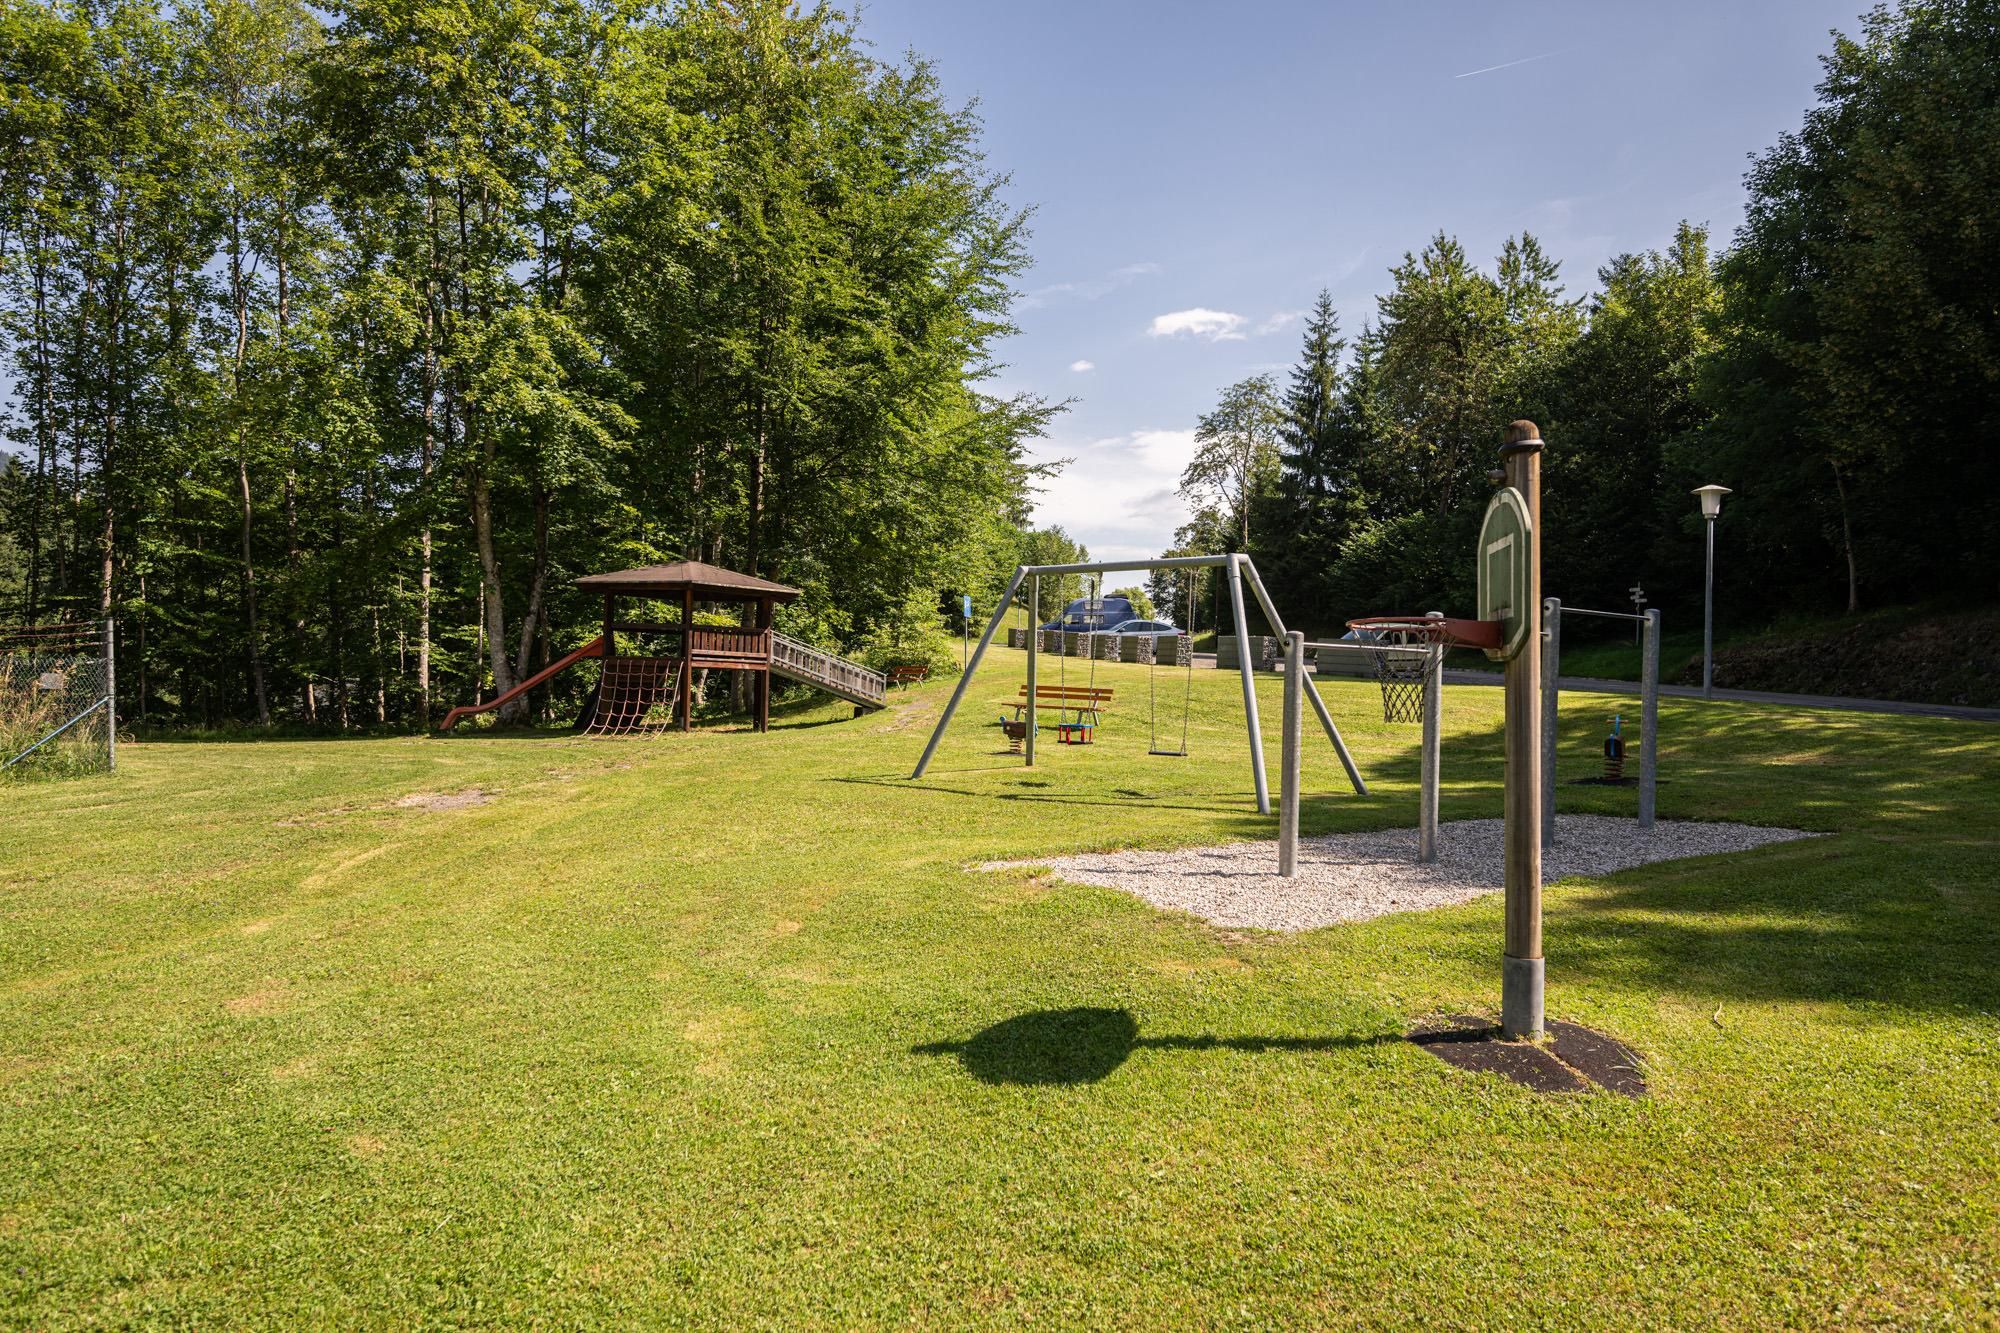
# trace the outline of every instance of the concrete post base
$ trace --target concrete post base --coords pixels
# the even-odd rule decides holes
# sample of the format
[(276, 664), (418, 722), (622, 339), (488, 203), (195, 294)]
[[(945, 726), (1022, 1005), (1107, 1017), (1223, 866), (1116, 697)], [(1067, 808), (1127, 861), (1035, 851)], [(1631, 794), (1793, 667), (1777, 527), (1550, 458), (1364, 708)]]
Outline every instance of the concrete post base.
[(1544, 1030), (1544, 960), (1504, 957), (1503, 964), (1502, 1022), (1503, 1035), (1509, 1040), (1540, 1037)]

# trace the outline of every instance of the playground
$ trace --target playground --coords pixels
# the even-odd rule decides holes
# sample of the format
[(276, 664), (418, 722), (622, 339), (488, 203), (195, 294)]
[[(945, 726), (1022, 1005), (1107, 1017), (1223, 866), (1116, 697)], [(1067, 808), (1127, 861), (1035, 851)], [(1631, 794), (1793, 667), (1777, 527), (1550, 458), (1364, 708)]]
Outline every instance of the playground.
[[(1272, 842), (1247, 769), (1241, 678), (1228, 670), (1191, 673), (1186, 757), (1148, 755), (1146, 666), (1100, 661), (1095, 684), (1115, 694), (1091, 745), (1047, 745), (1028, 770), (996, 724), (1027, 662), (997, 644), (921, 781), (909, 773), (955, 682), (916, 683), (867, 715), (824, 693), (725, 725), (641, 741), (533, 731), (426, 738), (120, 746), (118, 772), (15, 787), (0, 825), (5, 1111), (0, 1118), (0, 1303), (19, 1324), (304, 1322), (1115, 1323), (1595, 1323), (1634, 1327), (1993, 1320), (2000, 1208), (1995, 1137), (2000, 738), (1965, 722), (1664, 699), (1659, 821), (1719, 821), (1820, 834), (1741, 851), (1563, 877), (1553, 856), (1545, 898), (1549, 1015), (1613, 1034), (1640, 1058), (1649, 1095), (1543, 1094), (1449, 1066), (1404, 1039), (1412, 1024), (1494, 1010), (1503, 916), (1499, 894), (1300, 932), (1220, 926), (1049, 871), (1052, 858)], [(1300, 833), (1413, 835), (1421, 731), (1385, 722), (1375, 681), (1325, 678), (1319, 688), (1370, 788), (1360, 796), (1306, 718)], [(1467, 686), (1443, 694), (1439, 826), (1448, 865), (1455, 824), (1501, 814), (1501, 691)], [(1594, 766), (1605, 712), (1564, 701), (1559, 745), (1570, 773)], [(1633, 789), (1563, 783), (1559, 814), (1632, 821)], [(1255, 675), (1270, 772), (1280, 772), (1281, 676)]]

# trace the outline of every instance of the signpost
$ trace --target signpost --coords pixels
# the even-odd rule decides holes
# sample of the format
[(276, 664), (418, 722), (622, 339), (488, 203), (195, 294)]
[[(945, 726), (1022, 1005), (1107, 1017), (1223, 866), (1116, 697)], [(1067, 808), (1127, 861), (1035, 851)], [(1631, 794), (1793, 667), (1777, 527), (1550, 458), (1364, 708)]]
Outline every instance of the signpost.
[(1507, 1039), (1537, 1038), (1544, 1028), (1544, 967), (1541, 932), (1541, 835), (1540, 683), (1541, 625), (1539, 502), (1541, 440), (1535, 423), (1523, 420), (1510, 424), (1502, 448), (1503, 484), (1490, 503), (1481, 528), (1478, 547), (1478, 618), (1501, 622), (1501, 645), (1487, 654), (1505, 663), (1505, 943), (1503, 963), (1502, 1030)]
[(962, 670), (969, 665), (969, 632), (972, 615), (972, 598), (970, 594), (962, 594)]

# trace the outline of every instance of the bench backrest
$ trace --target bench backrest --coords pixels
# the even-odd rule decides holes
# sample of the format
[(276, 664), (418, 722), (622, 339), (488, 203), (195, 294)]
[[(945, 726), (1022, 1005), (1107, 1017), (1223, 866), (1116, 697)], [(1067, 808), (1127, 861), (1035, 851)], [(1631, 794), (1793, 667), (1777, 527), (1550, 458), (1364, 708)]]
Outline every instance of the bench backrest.
[[(1073, 701), (1110, 702), (1114, 692), (1111, 688), (1098, 688), (1037, 685), (1035, 692), (1037, 699), (1049, 698)], [(1025, 699), (1029, 688), (1024, 684), (1018, 690), (1019, 695)]]

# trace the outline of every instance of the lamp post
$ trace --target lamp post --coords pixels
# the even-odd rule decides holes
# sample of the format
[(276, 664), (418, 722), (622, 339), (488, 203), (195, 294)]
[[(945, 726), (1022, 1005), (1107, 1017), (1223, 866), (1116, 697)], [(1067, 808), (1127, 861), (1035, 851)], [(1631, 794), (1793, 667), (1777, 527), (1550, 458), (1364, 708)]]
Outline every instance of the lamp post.
[(1706, 528), (1706, 569), (1704, 615), (1703, 699), (1712, 699), (1713, 665), (1713, 604), (1715, 524), (1720, 512), (1723, 496), (1731, 493), (1731, 489), (1714, 483), (1694, 489), (1693, 493), (1698, 497)]

